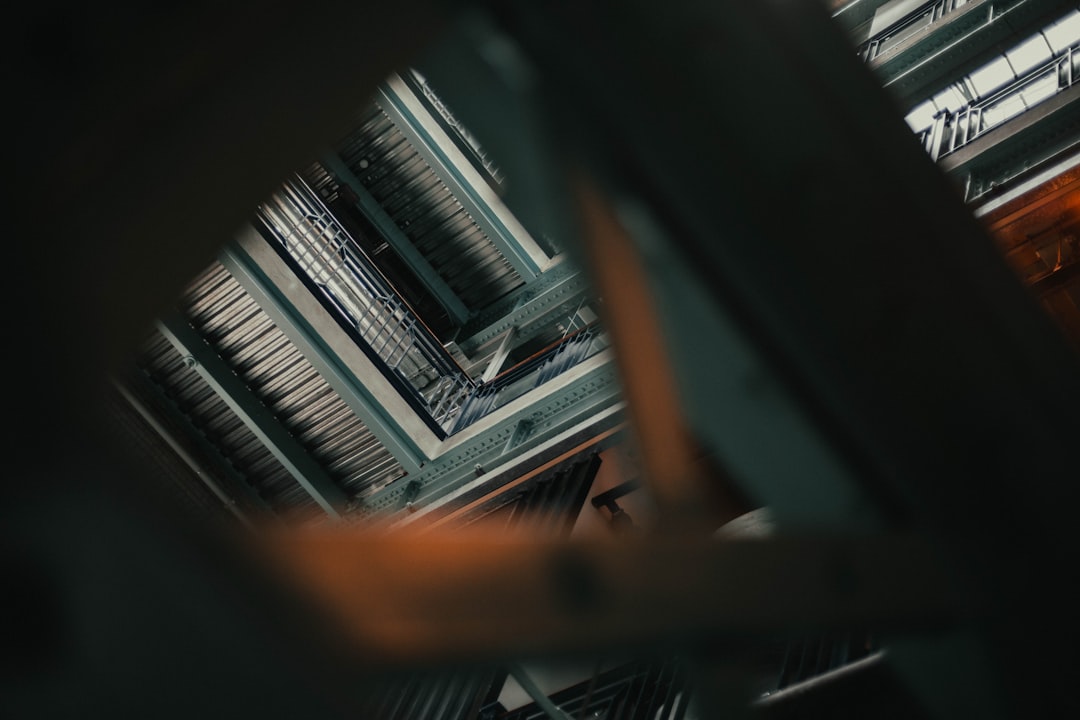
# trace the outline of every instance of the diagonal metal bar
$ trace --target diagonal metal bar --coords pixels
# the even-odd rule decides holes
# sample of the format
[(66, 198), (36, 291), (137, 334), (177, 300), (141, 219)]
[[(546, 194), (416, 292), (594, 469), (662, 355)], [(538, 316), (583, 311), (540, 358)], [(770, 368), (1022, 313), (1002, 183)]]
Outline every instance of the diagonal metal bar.
[(1041, 26), (1054, 20), (1067, 4), (1056, 0), (1012, 0), (1006, 2), (983, 0), (965, 4), (897, 47), (895, 51), (871, 62), (870, 66), (891, 95), (902, 105), (911, 105), (939, 90), (964, 72), (973, 70), (1000, 51), (1000, 47), (1012, 38), (1036, 32)]
[(463, 325), (469, 318), (471, 313), (454, 291), (382, 207), (376, 199), (335, 153), (327, 153), (321, 160), (324, 167), (352, 192), (356, 200), (355, 205), (375, 227), (386, 241), (405, 262), (445, 309), (456, 324)]
[(277, 419), (216, 351), (205, 341), (191, 325), (174, 315), (159, 321), (158, 328), (178, 352), (194, 360), (194, 368), (308, 493), (332, 518), (339, 518), (348, 500), (345, 493)]
[[(832, 12), (832, 17), (849, 31), (853, 31), (862, 24), (871, 21), (878, 8), (889, 0), (852, 0), (848, 2), (842, 2), (841, 6)], [(833, 7), (838, 3), (834, 2)]]
[(548, 716), (552, 720), (572, 720), (572, 718), (554, 703), (535, 683), (525, 670), (526, 669), (515, 663), (510, 665), (509, 671), (513, 678), (521, 687)]
[(513, 347), (512, 343), (515, 337), (515, 328), (512, 327), (505, 332), (487, 367), (481, 377), (481, 382), (488, 382), (498, 375), (509, 354)]

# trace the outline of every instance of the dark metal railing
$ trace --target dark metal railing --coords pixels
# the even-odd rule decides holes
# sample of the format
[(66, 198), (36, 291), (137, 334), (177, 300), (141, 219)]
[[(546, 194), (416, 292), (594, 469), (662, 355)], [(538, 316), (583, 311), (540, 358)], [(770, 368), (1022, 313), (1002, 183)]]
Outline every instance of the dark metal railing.
[(305, 180), (297, 175), (284, 183), (269, 199), (257, 208), (256, 218), (268, 240), (334, 317), (441, 438), (464, 428), (489, 412), (566, 371), (602, 347), (595, 328), (588, 327), (573, 334), (534, 357), (485, 383), (469, 376), (337, 220)]
[(869, 62), (922, 28), (935, 23), (958, 8), (967, 4), (970, 0), (930, 0), (914, 9), (858, 46), (857, 53), (862, 60)]
[(462, 429), (493, 410), (504, 405), (560, 375), (606, 347), (606, 338), (596, 325), (591, 325), (569, 335), (554, 344), (498, 375), (489, 381), (477, 386), (476, 392), (466, 401), (454, 431)]
[(917, 134), (925, 150), (936, 161), (958, 150), (976, 139), (989, 130), (1002, 124), (1040, 103), (1072, 87), (1080, 75), (1080, 44), (1066, 49), (1062, 54), (1001, 89), (954, 112), (943, 110), (936, 115), (933, 124)]

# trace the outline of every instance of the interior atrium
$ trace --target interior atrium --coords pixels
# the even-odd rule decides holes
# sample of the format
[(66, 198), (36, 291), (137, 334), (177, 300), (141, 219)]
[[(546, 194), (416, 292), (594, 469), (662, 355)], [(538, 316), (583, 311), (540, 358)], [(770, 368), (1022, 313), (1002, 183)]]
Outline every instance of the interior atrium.
[(122, 12), (26, 8), (10, 65), (28, 109), (12, 139), (19, 193), (9, 302), (13, 373), (9, 490), (0, 522), (9, 583), (0, 717), (342, 717), (408, 720), (1066, 717), (1077, 711), (1073, 571), (1080, 381), (1080, 6), (1049, 0), (843, 0), (691, 3), (583, 2), (429, 3)]

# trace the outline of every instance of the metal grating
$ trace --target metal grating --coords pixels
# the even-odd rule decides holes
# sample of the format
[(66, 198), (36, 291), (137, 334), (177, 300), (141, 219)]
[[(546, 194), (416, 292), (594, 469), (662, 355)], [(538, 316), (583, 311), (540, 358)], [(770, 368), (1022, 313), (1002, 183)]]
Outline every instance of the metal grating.
[(522, 285), (524, 281), (377, 104), (373, 103), (363, 114), (358, 128), (341, 143), (339, 151), (341, 158), (464, 303), (472, 310), (478, 310)]

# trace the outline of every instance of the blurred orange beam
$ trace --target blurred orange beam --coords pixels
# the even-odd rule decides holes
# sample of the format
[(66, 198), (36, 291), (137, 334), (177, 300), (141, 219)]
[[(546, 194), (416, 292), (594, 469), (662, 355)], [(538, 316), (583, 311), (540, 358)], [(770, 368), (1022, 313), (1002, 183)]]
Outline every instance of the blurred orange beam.
[(712, 467), (707, 469), (680, 408), (674, 375), (667, 353), (663, 331), (648, 286), (647, 275), (633, 241), (605, 199), (592, 185), (578, 182), (578, 197), (588, 261), (602, 301), (601, 314), (613, 341), (632, 424), (641, 447), (646, 484), (657, 506), (660, 527), (710, 531), (751, 509), (742, 502), (738, 492), (724, 482)]
[(808, 537), (729, 541), (669, 536), (630, 538), (609, 542), (542, 542), (485, 530), (421, 535), (399, 531), (380, 535), (333, 530), (282, 534), (273, 551), (292, 584), (328, 612), (359, 659), (386, 667), (472, 661), (487, 662), (541, 655), (553, 656), (609, 650), (692, 649), (713, 642), (785, 632), (807, 632), (856, 627), (910, 631), (937, 627), (951, 616), (956, 603), (932, 546), (908, 537), (827, 538)]

